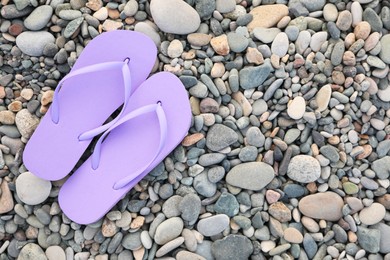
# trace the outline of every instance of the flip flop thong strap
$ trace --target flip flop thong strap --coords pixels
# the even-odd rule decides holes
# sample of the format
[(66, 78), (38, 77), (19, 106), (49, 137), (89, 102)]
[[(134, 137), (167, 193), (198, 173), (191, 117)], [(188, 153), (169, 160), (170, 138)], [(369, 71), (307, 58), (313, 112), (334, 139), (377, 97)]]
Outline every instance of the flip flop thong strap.
[(94, 170), (98, 168), (100, 160), (101, 146), (105, 137), (113, 130), (117, 127), (127, 122), (132, 119), (143, 115), (148, 113), (155, 112), (157, 116), (159, 124), (160, 129), (160, 137), (159, 144), (158, 148), (150, 161), (143, 167), (139, 169), (134, 173), (120, 180), (116, 181), (113, 187), (116, 190), (120, 189), (128, 185), (133, 179), (141, 174), (149, 168), (149, 167), (161, 152), (165, 144), (167, 137), (167, 122), (164, 110), (163, 109), (161, 103), (156, 103), (158, 104), (147, 105), (132, 111), (128, 114), (119, 120), (102, 135), (97, 142), (94, 148), (94, 151), (92, 155), (92, 167)]
[(76, 70), (70, 73), (66, 76), (59, 82), (57, 87), (54, 92), (53, 101), (51, 105), (51, 118), (53, 123), (58, 124), (60, 119), (59, 92), (63, 85), (68, 79), (82, 75), (90, 73), (103, 71), (116, 70), (121, 69), (125, 94), (123, 106), (118, 116), (113, 120), (106, 124), (93, 129), (83, 133), (79, 136), (79, 140), (82, 141), (93, 138), (95, 136), (103, 132), (113, 125), (120, 118), (128, 103), (130, 96), (132, 87), (131, 86), (131, 77), (129, 64), (130, 60), (126, 59), (125, 61), (112, 62), (108, 62), (100, 63), (84, 67)]

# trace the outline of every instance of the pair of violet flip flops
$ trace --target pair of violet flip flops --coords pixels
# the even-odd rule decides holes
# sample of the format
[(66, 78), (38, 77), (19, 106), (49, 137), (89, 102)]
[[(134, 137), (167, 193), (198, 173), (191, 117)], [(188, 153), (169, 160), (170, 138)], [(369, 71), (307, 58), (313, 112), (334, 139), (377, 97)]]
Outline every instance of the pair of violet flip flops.
[[(133, 187), (174, 149), (185, 136), (190, 126), (191, 114), (187, 93), (180, 80), (172, 74), (164, 72), (155, 74), (146, 80), (156, 60), (156, 48), (151, 39), (144, 35), (133, 31), (114, 31), (104, 33), (95, 38), (87, 45), (69, 74), (62, 79), (56, 88), (53, 101), (51, 106), (25, 147), (23, 158), (27, 169), (40, 178), (53, 181), (62, 179), (72, 170), (95, 136), (100, 136), (93, 149), (93, 153), (66, 181), (60, 191), (58, 199), (61, 209), (72, 220), (80, 224), (88, 224), (96, 221), (102, 217)], [(108, 123), (104, 124), (117, 108), (121, 108), (118, 116)]]

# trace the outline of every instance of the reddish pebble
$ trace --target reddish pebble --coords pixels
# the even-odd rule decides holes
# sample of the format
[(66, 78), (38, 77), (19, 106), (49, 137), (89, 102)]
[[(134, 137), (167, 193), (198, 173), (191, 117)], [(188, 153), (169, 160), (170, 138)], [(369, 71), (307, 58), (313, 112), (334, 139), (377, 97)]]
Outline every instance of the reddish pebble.
[(24, 27), (20, 24), (16, 23), (12, 25), (11, 25), (8, 30), (9, 33), (13, 36), (18, 36), (21, 32), (22, 34), (23, 28)]
[(266, 199), (269, 204), (271, 204), (277, 202), (281, 196), (280, 193), (277, 192), (272, 190), (267, 190), (266, 195)]

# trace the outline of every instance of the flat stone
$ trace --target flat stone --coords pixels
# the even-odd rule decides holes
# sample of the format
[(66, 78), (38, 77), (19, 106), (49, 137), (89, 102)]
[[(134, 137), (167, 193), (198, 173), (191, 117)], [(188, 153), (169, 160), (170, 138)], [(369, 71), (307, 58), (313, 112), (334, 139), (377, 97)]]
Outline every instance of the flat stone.
[(359, 218), (362, 223), (366, 225), (373, 225), (378, 223), (385, 217), (386, 211), (385, 207), (382, 204), (378, 203), (374, 203), (367, 207), (362, 209), (359, 214)]
[(201, 202), (200, 198), (196, 195), (194, 194), (189, 194), (185, 196), (184, 196), (179, 205), (179, 209), (181, 213), (181, 217), (182, 219), (191, 223), (195, 222), (197, 219), (201, 209)]
[(24, 20), (24, 26), (28, 29), (35, 31), (43, 29), (50, 20), (53, 12), (53, 8), (49, 5), (43, 5), (36, 7), (32, 13)]
[(328, 33), (324, 31), (320, 32), (318, 32), (312, 35), (310, 42), (310, 47), (314, 52), (318, 52), (320, 49), (323, 43), (326, 42), (328, 35)]
[(231, 51), (238, 53), (243, 52), (247, 47), (249, 43), (249, 40), (244, 36), (238, 33), (232, 32), (227, 35), (227, 37), (228, 43)]
[(198, 223), (197, 225), (197, 229), (202, 235), (207, 236), (213, 236), (218, 234), (224, 231), (229, 226), (230, 220), (228, 216), (224, 214), (218, 214), (213, 216), (201, 219)]
[(51, 246), (47, 248), (45, 252), (46, 255), (48, 260), (66, 260), (66, 258), (65, 251), (59, 246)]
[(284, 230), (284, 234), (283, 238), (287, 241), (291, 243), (299, 244), (303, 242), (303, 236), (296, 228), (290, 227)]
[(249, 259), (249, 257), (253, 251), (253, 246), (251, 241), (247, 237), (240, 235), (232, 235), (232, 234), (222, 238), (224, 239), (217, 240), (213, 243), (211, 249), (213, 254), (216, 259), (234, 260), (241, 259)]
[(205, 260), (207, 259), (197, 254), (188, 251), (182, 250), (180, 252), (176, 254), (176, 260)]
[(0, 201), (0, 214), (2, 214), (6, 213), (10, 211), (14, 208), (14, 203), (13, 199), (12, 194), (8, 186), (8, 182), (7, 181), (3, 179), (1, 183), (0, 190), (1, 190)]
[(15, 183), (16, 187), (16, 191), (19, 198), (25, 203), (29, 205), (36, 205), (41, 203), (45, 201), (49, 196), (52, 186), (50, 181), (44, 180), (37, 177), (29, 172), (24, 172), (18, 176)]
[(216, 10), (221, 13), (226, 13), (233, 12), (235, 9), (236, 5), (236, 1), (232, 0), (216, 0)]
[(323, 15), (326, 21), (331, 22), (335, 22), (337, 19), (338, 15), (338, 11), (336, 5), (332, 4), (333, 3), (329, 3), (325, 5), (323, 9)]
[(190, 44), (196, 46), (203, 46), (209, 44), (212, 37), (212, 36), (207, 34), (201, 33), (190, 33), (192, 34), (188, 34), (187, 39)]
[(322, 146), (320, 149), (321, 154), (325, 156), (327, 158), (332, 162), (338, 162), (340, 158), (338, 150), (334, 146), (330, 145), (324, 145), (326, 146)]
[(379, 252), (380, 248), (380, 231), (377, 229), (371, 229), (360, 226), (358, 228), (357, 235), (358, 241), (360, 246), (367, 251), (371, 253), (375, 253)]
[(195, 8), (199, 15), (201, 19), (205, 20), (206, 19), (210, 19), (212, 15), (215, 10), (216, 6), (216, 1), (214, 0), (197, 0), (195, 3)]
[(320, 193), (309, 195), (303, 198), (299, 202), (299, 209), (302, 214), (309, 217), (317, 219), (322, 219), (330, 221), (335, 221), (339, 220), (342, 216), (342, 208), (344, 204), (342, 198), (337, 194), (333, 192), (326, 192), (324, 193)]
[(277, 34), (272, 43), (271, 48), (272, 53), (280, 57), (282, 57), (286, 55), (288, 50), (289, 44), (289, 40), (287, 34), (283, 32), (282, 32), (278, 34)]
[(301, 31), (298, 36), (297, 40), (295, 41), (296, 51), (297, 53), (302, 54), (309, 46), (311, 42), (311, 34), (307, 31)]
[(369, 23), (365, 21), (363, 21), (359, 23), (355, 26), (354, 32), (356, 39), (361, 39), (366, 40), (370, 34), (371, 30), (371, 27)]
[[(363, 14), (363, 20), (368, 22), (371, 26), (372, 31), (375, 32), (381, 32), (383, 27), (383, 24), (381, 19), (377, 13), (376, 11), (369, 7), (368, 7), (364, 9)], [(382, 46), (384, 46), (383, 44)]]
[(184, 1), (178, 0), (153, 0), (150, 4), (150, 9), (153, 19), (156, 24), (162, 31), (167, 33), (182, 34), (188, 34), (196, 31), (200, 24), (200, 17), (196, 10)]
[(149, 23), (143, 22), (138, 22), (135, 26), (134, 31), (140, 32), (146, 35), (151, 38), (156, 45), (156, 46), (160, 46), (161, 42), (161, 40), (160, 36), (156, 31)]
[(30, 32), (32, 31), (26, 31), (17, 36), (16, 40), (16, 44), (22, 52), (28, 55), (33, 56), (41, 56), (43, 53), (44, 48), (48, 43), (52, 43), (56, 42), (54, 37), (51, 33), (44, 31)]
[[(18, 1), (13, 1), (16, 2), (15, 4), (11, 4), (5, 5), (1, 8), (0, 13), (2, 18), (3, 17), (5, 19), (12, 19), (22, 17), (32, 12), (33, 10), (34, 9), (30, 6), (26, 6), (25, 8), (18, 8), (18, 5), (15, 5)], [(30, 1), (22, 1), (28, 5), (30, 4)]]
[(239, 71), (239, 76), (240, 86), (244, 89), (251, 89), (259, 86), (266, 80), (269, 75), (271, 71), (271, 65), (267, 63), (264, 64), (259, 66), (247, 67), (244, 68)]
[(141, 238), (141, 234), (140, 232), (136, 232), (134, 233), (130, 233), (125, 236), (124, 237), (121, 243), (124, 248), (131, 250), (136, 250), (141, 248), (142, 247)]
[(210, 150), (215, 151), (219, 151), (229, 146), (234, 143), (238, 140), (238, 136), (236, 132), (230, 128), (221, 124), (214, 124), (209, 130), (206, 137), (206, 145)]
[(38, 245), (33, 243), (29, 243), (24, 246), (23, 247), (18, 256), (17, 260), (26, 260), (30, 259), (39, 260), (47, 260), (47, 258), (41, 247)]
[(245, 189), (252, 190), (260, 190), (262, 189), (271, 182), (275, 175), (273, 168), (269, 165), (265, 163), (259, 162), (247, 162), (249, 163), (244, 163), (237, 165), (230, 170), (226, 177), (226, 182), (231, 185)]
[(290, 102), (288, 106), (287, 113), (288, 114), (290, 118), (297, 120), (302, 118), (305, 112), (306, 108), (306, 102), (304, 98), (300, 96), (297, 96)]
[(343, 186), (343, 191), (344, 189), (345, 193), (349, 195), (356, 194), (358, 193), (359, 189), (357, 185), (351, 182), (344, 182), (342, 186)]
[(168, 49), (168, 56), (171, 58), (176, 58), (180, 57), (183, 52), (183, 45), (179, 40), (175, 39), (169, 44)]
[(316, 159), (311, 156), (305, 155), (297, 155), (292, 158), (288, 166), (287, 173), (288, 177), (295, 181), (302, 183), (308, 183), (316, 181), (320, 176), (321, 172), (321, 168), (320, 163)]
[(220, 214), (224, 214), (230, 217), (234, 216), (238, 213), (239, 209), (239, 204), (235, 196), (227, 192), (223, 192), (215, 204), (214, 207), (215, 212)]
[(253, 34), (255, 37), (257, 39), (264, 43), (269, 43), (273, 42), (275, 38), (281, 31), (279, 28), (269, 28), (257, 27), (253, 29)]
[(385, 224), (386, 223), (379, 223), (371, 227), (380, 231), (380, 253), (385, 254), (390, 253), (390, 245), (388, 242), (390, 238), (390, 226)]
[[(390, 64), (390, 49), (388, 48), (383, 47), (386, 46), (390, 46), (390, 35), (385, 35), (381, 38), (380, 42), (382, 47), (383, 46), (379, 55), (382, 61), (388, 64)], [(389, 88), (390, 87), (386, 88), (389, 89)]]
[(317, 105), (318, 106), (317, 111), (321, 112), (327, 109), (328, 107), (332, 92), (331, 88), (332, 87), (328, 84), (324, 86), (320, 88), (320, 89), (317, 93), (315, 98)]
[(253, 15), (253, 19), (247, 26), (249, 31), (252, 31), (254, 28), (259, 27), (269, 28), (275, 26), (283, 17), (288, 15), (289, 11), (288, 12), (288, 7), (285, 5), (279, 4), (276, 4), (272, 5), (264, 5), (253, 8), (249, 13)]
[(82, 23), (83, 23), (84, 19), (83, 17), (79, 17), (69, 22), (65, 28), (64, 32), (63, 34), (65, 38), (69, 38), (78, 30)]
[(336, 22), (336, 26), (342, 31), (346, 31), (351, 28), (352, 22), (352, 15), (349, 10), (345, 10), (341, 12), (340, 11), (338, 18)]
[(19, 131), (24, 138), (29, 139), (39, 123), (39, 119), (34, 115), (30, 114), (30, 112), (26, 109), (22, 109), (16, 114), (15, 121), (17, 127)]
[(283, 223), (283, 222), (287, 222), (291, 220), (291, 212), (289, 208), (282, 202), (276, 202), (270, 205), (268, 210), (269, 214), (279, 221)]
[(154, 240), (158, 245), (162, 245), (178, 237), (181, 233), (183, 229), (184, 224), (182, 219), (178, 217), (173, 217), (164, 221), (157, 227), (156, 232), (154, 238)]
[(322, 10), (326, 2), (326, 0), (300, 0), (301, 3), (311, 12)]
[(131, 0), (127, 2), (124, 8), (124, 10), (123, 10), (126, 15), (127, 16), (131, 17), (135, 15), (136, 14), (138, 10), (138, 6), (139, 6), (137, 1), (135, 0)]
[(390, 156), (386, 156), (382, 158), (374, 161), (372, 164), (371, 169), (375, 172), (377, 177), (380, 179), (386, 179), (389, 177), (390, 173), (390, 168), (386, 166), (389, 165), (390, 165)]

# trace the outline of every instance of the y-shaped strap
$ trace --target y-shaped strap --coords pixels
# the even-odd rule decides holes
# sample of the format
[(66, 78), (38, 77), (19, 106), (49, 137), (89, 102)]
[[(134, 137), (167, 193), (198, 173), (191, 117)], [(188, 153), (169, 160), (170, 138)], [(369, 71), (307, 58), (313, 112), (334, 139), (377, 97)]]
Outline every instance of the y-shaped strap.
[(156, 112), (157, 117), (159, 122), (160, 130), (160, 139), (158, 148), (150, 161), (143, 167), (134, 172), (130, 175), (120, 180), (115, 183), (113, 189), (117, 190), (122, 188), (129, 184), (134, 178), (136, 176), (143, 173), (157, 157), (160, 153), (165, 144), (167, 136), (167, 123), (165, 113), (160, 102), (156, 104), (147, 105), (137, 109), (131, 112), (119, 120), (102, 135), (97, 142), (95, 146), (94, 151), (92, 155), (92, 167), (94, 170), (98, 168), (100, 160), (101, 146), (104, 139), (108, 134), (117, 127), (127, 122), (132, 119), (150, 112)]
[(131, 93), (131, 76), (129, 66), (130, 59), (129, 61), (128, 57), (125, 61), (117, 62), (108, 62), (96, 64), (84, 67), (70, 73), (61, 80), (58, 85), (54, 92), (53, 101), (51, 107), (51, 118), (54, 124), (58, 124), (59, 120), (59, 98), (58, 94), (64, 82), (70, 78), (89, 73), (101, 71), (114, 70), (121, 68), (125, 93), (124, 104), (117, 118), (106, 124), (98, 127), (94, 129), (88, 131), (80, 135), (79, 138), (80, 141), (90, 139), (106, 130), (110, 127), (119, 119), (126, 107)]

